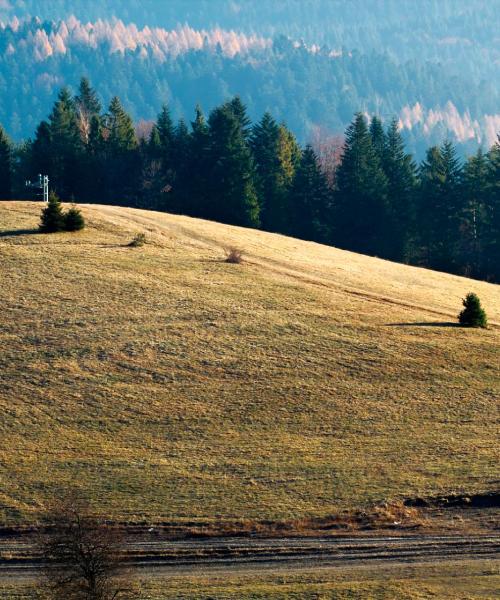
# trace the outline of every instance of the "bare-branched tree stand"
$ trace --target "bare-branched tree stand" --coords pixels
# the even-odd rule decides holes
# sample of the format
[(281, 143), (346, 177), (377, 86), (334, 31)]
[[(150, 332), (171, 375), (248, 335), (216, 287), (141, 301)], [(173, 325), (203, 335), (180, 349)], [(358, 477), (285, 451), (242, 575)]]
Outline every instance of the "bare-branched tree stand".
[(103, 521), (93, 516), (79, 502), (67, 501), (52, 509), (45, 519), (47, 523), (42, 529), (39, 536), (39, 548), (44, 564), (44, 576), (42, 586), (42, 596), (54, 600), (122, 600), (139, 597), (131, 579), (131, 574), (124, 557), (124, 541), (120, 532)]

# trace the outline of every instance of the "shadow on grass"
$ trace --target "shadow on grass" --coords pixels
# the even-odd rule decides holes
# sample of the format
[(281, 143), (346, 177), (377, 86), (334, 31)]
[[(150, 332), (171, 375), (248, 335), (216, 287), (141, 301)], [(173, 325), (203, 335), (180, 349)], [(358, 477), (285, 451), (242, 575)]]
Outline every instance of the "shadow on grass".
[(25, 235), (32, 235), (41, 234), (41, 233), (39, 229), (19, 229), (17, 230), (12, 230), (0, 231), (0, 238), (7, 237), (13, 237)]
[(454, 328), (458, 328), (463, 327), (459, 323), (453, 322), (408, 322), (404, 323), (390, 323), (386, 326), (393, 327), (441, 327)]

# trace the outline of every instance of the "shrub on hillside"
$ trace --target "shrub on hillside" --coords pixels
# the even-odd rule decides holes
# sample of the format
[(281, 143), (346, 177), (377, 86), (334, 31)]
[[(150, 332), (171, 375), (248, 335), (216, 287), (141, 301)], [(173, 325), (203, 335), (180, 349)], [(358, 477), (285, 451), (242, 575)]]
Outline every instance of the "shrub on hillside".
[(461, 325), (469, 327), (480, 328), (487, 328), (487, 317), (485, 312), (481, 305), (479, 297), (473, 293), (469, 293), (463, 301), (464, 308), (459, 316), (459, 321)]
[(64, 216), (65, 226), (65, 230), (70, 232), (79, 231), (85, 228), (85, 221), (83, 216), (80, 210), (76, 206), (72, 206), (66, 213)]
[(39, 228), (42, 233), (54, 233), (62, 231), (65, 229), (65, 218), (60, 200), (55, 192), (50, 192), (49, 199), (47, 206), (42, 211), (41, 220)]
[(226, 258), (225, 261), (226, 263), (237, 264), (241, 264), (243, 261), (243, 255), (242, 251), (234, 247), (230, 247), (225, 249)]
[(128, 245), (130, 247), (141, 247), (145, 245), (146, 243), (146, 235), (143, 233), (137, 233), (132, 240)]

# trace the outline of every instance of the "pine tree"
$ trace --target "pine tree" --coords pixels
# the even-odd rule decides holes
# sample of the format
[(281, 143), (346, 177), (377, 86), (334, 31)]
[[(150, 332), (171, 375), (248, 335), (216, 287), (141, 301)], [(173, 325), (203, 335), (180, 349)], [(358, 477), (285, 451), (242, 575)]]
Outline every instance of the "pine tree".
[(126, 202), (135, 205), (137, 201), (141, 167), (138, 143), (131, 117), (124, 109), (119, 99), (115, 96), (111, 102), (105, 120), (105, 128), (107, 132), (107, 138), (105, 142), (105, 164), (107, 201), (112, 204), (119, 204)]
[(307, 145), (304, 151), (299, 165), (295, 175), (290, 195), (290, 211), (292, 216), (290, 234), (298, 238), (325, 243), (330, 241), (331, 233), (330, 229), (332, 220), (332, 202), (331, 193), (326, 178), (321, 170), (317, 157), (311, 146)]
[(231, 110), (235, 116), (240, 126), (241, 132), (246, 142), (249, 138), (251, 133), (251, 121), (247, 113), (247, 108), (242, 101), (240, 96), (235, 96), (232, 100), (225, 104), (224, 106)]
[(261, 221), (263, 229), (270, 231), (283, 231), (283, 219), (285, 211), (285, 196), (288, 191), (284, 185), (284, 179), (279, 155), (280, 147), (280, 128), (269, 112), (265, 114), (261, 121), (253, 127), (250, 143), (255, 164), (256, 174), (256, 186), (261, 208)]
[(47, 174), (52, 182), (53, 176), (52, 143), (52, 138), (50, 126), (47, 121), (41, 121), (37, 128), (34, 141), (31, 143), (29, 164), (28, 171), (33, 174)]
[(115, 152), (118, 154), (129, 152), (137, 149), (138, 144), (132, 120), (130, 116), (124, 109), (118, 97), (114, 97), (111, 101), (106, 117), (105, 124), (108, 134), (107, 144), (110, 152)]
[(10, 140), (0, 124), (0, 200), (8, 200), (12, 198), (12, 148)]
[(475, 156), (470, 156), (464, 165), (461, 194), (463, 198), (463, 209), (461, 214), (460, 233), (460, 254), (459, 259), (461, 272), (467, 275), (478, 276), (485, 275), (486, 258), (485, 251), (487, 231), (487, 209), (489, 188), (488, 173), (488, 159), (480, 148)]
[(388, 183), (387, 192), (387, 205), (389, 222), (388, 251), (387, 257), (394, 260), (408, 261), (412, 258), (414, 241), (416, 178), (416, 166), (411, 155), (406, 153), (402, 137), (399, 128), (398, 120), (394, 119), (390, 124), (386, 135), (382, 155), (382, 166)]
[(80, 210), (76, 206), (72, 206), (66, 213), (64, 216), (64, 230), (71, 232), (75, 232), (84, 229), (85, 225), (85, 221), (83, 216)]
[(469, 293), (463, 301), (464, 308), (459, 315), (459, 321), (461, 325), (469, 327), (480, 328), (487, 328), (487, 317), (485, 312), (481, 305), (479, 297), (473, 293)]
[(188, 165), (185, 174), (188, 177), (182, 183), (185, 194), (184, 205), (187, 214), (204, 218), (209, 218), (210, 214), (209, 189), (211, 184), (210, 179), (210, 161), (209, 148), (210, 140), (209, 129), (203, 112), (199, 104), (195, 110), (195, 119), (191, 124), (191, 130), (188, 157)]
[(78, 183), (80, 176), (80, 170), (81, 143), (74, 103), (67, 88), (63, 88), (60, 92), (49, 117), (51, 173), (51, 184), (60, 196), (69, 198), (78, 194)]
[(173, 146), (175, 152), (172, 157), (173, 180), (172, 183), (173, 188), (169, 205), (166, 209), (178, 213), (186, 214), (190, 200), (187, 198), (188, 190), (186, 183), (187, 179), (193, 176), (189, 156), (191, 139), (189, 130), (184, 119), (180, 119), (175, 129), (174, 135)]
[(39, 228), (42, 233), (54, 233), (64, 231), (65, 227), (65, 216), (64, 216), (61, 203), (57, 195), (52, 191), (49, 196), (49, 201), (46, 207), (42, 211), (41, 220)]
[(80, 81), (79, 92), (75, 99), (76, 105), (90, 117), (101, 114), (102, 106), (96, 91), (92, 88), (87, 77), (82, 77)]
[(373, 116), (371, 120), (369, 129), (373, 148), (378, 157), (380, 162), (382, 163), (384, 158), (386, 147), (386, 136), (383, 125), (382, 121), (378, 116)]
[(209, 195), (209, 218), (231, 224), (253, 227), (259, 227), (259, 207), (254, 182), (254, 172), (251, 154), (244, 137), (240, 122), (230, 107), (226, 105), (212, 111), (209, 121), (209, 158), (210, 172)]
[(453, 144), (447, 140), (440, 148), (434, 147), (428, 151), (427, 156), (420, 169), (420, 182), (418, 216), (422, 243), (425, 254), (425, 264), (436, 269), (453, 272), (457, 272), (460, 243), (460, 218), (463, 208), (461, 201), (462, 197), (460, 193), (461, 173), (461, 167)]
[(500, 284), (500, 136), (497, 143), (493, 146), (488, 154), (488, 184), (487, 193), (485, 199), (484, 236), (484, 273), (487, 278)]
[(74, 100), (79, 131), (82, 142), (87, 145), (89, 140), (92, 118), (99, 117), (102, 107), (97, 95), (96, 91), (92, 88), (88, 79), (83, 77), (80, 82), (78, 94)]
[(388, 254), (388, 236), (387, 181), (379, 159), (373, 147), (365, 117), (359, 112), (346, 132), (346, 139), (342, 161), (337, 171), (337, 189), (335, 197), (334, 243), (344, 248), (368, 254), (383, 256)]

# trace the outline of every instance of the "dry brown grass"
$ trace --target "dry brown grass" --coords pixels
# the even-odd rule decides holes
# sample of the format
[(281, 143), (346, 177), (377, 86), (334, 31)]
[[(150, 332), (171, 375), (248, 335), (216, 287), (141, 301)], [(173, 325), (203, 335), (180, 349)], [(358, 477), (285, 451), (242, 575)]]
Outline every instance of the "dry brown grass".
[[(498, 480), (498, 428), (500, 287), (396, 264), (285, 237), (181, 217), (116, 207), (82, 206), (88, 227), (78, 234), (35, 235), (41, 205), (32, 203), (0, 203), (0, 411), (0, 522), (33, 520), (50, 498), (75, 487), (102, 513), (132, 522), (173, 520), (188, 523), (238, 519), (297, 519), (317, 517), (408, 496), (489, 490)], [(489, 316), (490, 330), (482, 331), (439, 325), (454, 322), (466, 292), (477, 292)], [(245, 263), (237, 270), (220, 261), (220, 247), (245, 247)], [(136, 231), (146, 231), (149, 242), (139, 254), (124, 247)]]

